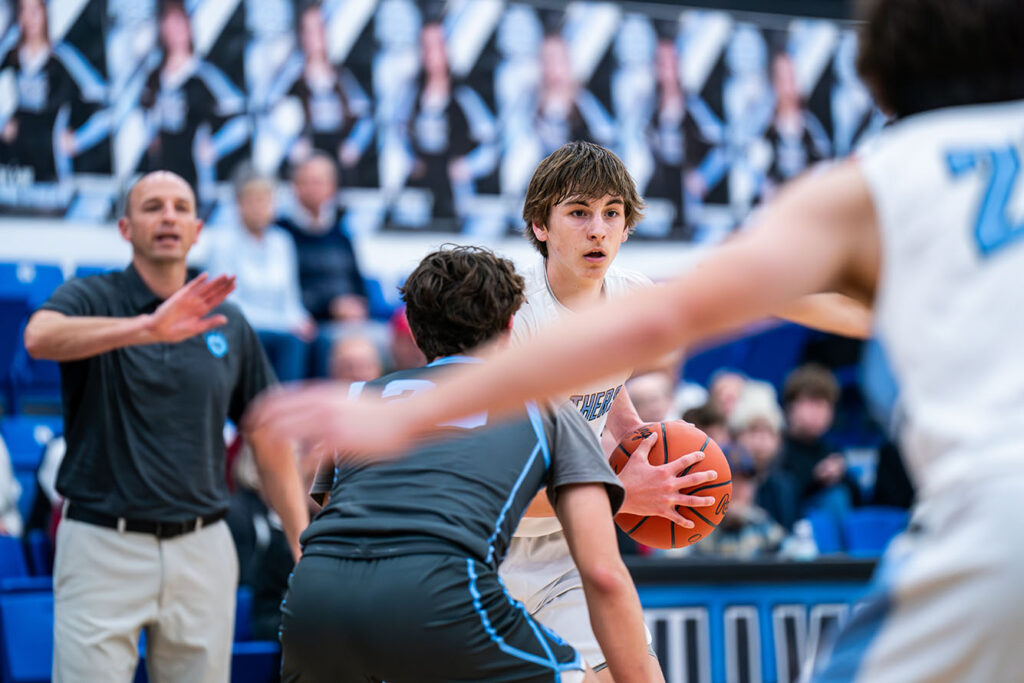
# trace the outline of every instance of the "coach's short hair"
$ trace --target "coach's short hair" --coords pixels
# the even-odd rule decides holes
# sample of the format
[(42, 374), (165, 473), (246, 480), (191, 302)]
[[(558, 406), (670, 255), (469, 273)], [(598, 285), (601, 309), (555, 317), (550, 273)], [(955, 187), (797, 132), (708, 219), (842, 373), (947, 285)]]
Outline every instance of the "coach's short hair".
[(552, 207), (573, 197), (591, 200), (610, 195), (622, 198), (626, 228), (630, 233), (641, 218), (645, 204), (637, 191), (635, 182), (619, 157), (609, 150), (591, 142), (575, 141), (564, 145), (540, 162), (532, 177), (527, 190), (523, 211), (525, 235), (544, 257), (548, 255), (547, 244), (537, 238), (532, 229), (533, 224), (546, 228)]
[(866, 20), (861, 29), (857, 69), (882, 109), (899, 117), (945, 107), (1020, 99), (1024, 96), (1024, 3), (1019, 0), (861, 0), (861, 13)]
[(416, 342), (429, 361), (440, 357), (466, 352), (494, 338), (508, 328), (509, 322), (524, 300), (524, 280), (516, 272), (512, 262), (480, 247), (443, 245), (441, 249), (426, 255), (400, 288), (402, 300), (406, 303), (406, 315)]

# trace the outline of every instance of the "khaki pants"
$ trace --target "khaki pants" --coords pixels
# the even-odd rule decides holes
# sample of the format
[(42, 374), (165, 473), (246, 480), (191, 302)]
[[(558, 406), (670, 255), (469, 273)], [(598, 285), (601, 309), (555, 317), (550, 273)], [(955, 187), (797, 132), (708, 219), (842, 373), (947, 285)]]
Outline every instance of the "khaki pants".
[(137, 666), (140, 631), (145, 627), (147, 636), (146, 663), (150, 682), (225, 683), (229, 678), (238, 572), (237, 556), (227, 525), (222, 521), (197, 531), (162, 541), (151, 534), (124, 532), (67, 519), (58, 528), (54, 574), (55, 610), (53, 680), (57, 683), (77, 683), (89, 681), (130, 682)]

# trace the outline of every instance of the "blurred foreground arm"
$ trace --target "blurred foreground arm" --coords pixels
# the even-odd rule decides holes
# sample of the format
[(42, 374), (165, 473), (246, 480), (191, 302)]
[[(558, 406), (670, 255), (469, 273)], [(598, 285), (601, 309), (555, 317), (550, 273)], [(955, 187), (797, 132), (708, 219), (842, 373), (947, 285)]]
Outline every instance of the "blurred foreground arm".
[(834, 293), (822, 293), (805, 296), (780, 310), (776, 316), (814, 329), (853, 338), (864, 339), (870, 338), (872, 332), (873, 312), (869, 306), (844, 294)]
[(557, 505), (558, 518), (563, 526), (572, 556), (581, 576), (592, 627), (616, 683), (663, 681), (656, 659), (649, 654), (640, 602), (630, 575), (619, 554), (607, 491), (603, 484), (579, 484), (560, 487)]

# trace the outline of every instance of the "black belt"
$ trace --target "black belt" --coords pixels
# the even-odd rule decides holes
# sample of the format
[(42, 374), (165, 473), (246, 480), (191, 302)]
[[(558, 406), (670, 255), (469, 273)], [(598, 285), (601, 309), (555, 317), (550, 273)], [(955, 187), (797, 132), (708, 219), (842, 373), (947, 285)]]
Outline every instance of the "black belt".
[(166, 539), (199, 530), (224, 518), (227, 511), (222, 511), (180, 522), (162, 522), (114, 517), (88, 510), (72, 502), (68, 506), (64, 517), (78, 521), (114, 529), (122, 532), (126, 531), (152, 534), (161, 539)]

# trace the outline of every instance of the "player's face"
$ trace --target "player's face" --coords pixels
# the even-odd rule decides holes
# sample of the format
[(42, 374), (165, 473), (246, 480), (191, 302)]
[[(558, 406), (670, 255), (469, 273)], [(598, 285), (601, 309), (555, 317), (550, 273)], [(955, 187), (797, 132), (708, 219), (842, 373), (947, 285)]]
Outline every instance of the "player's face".
[(548, 251), (548, 268), (558, 270), (563, 277), (581, 280), (592, 279), (602, 279), (616, 256), (620, 246), (628, 238), (623, 200), (618, 196), (606, 195), (597, 199), (570, 198), (552, 207), (546, 227), (532, 226), (538, 240), (546, 242)]
[(202, 225), (196, 214), (195, 198), (189, 185), (178, 176), (165, 172), (156, 172), (142, 179), (135, 187), (129, 200), (129, 209), (118, 225), (123, 237), (131, 242), (135, 255), (153, 264), (184, 262), (189, 250), (195, 242)]

